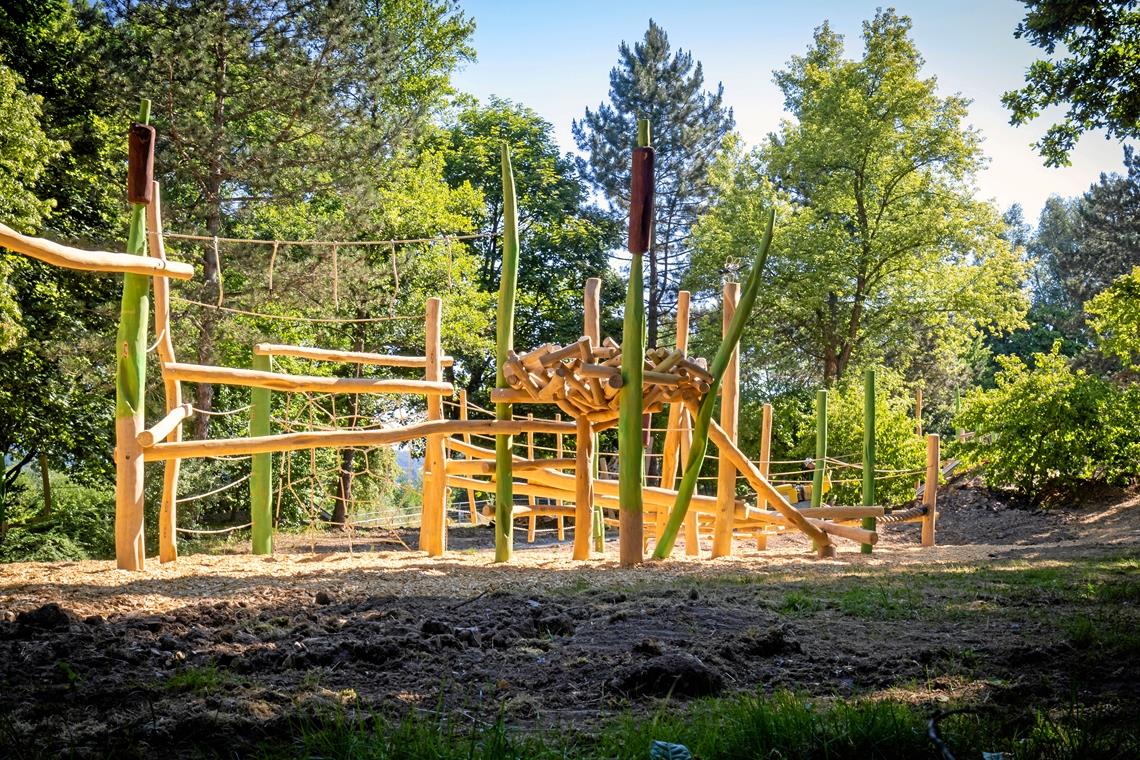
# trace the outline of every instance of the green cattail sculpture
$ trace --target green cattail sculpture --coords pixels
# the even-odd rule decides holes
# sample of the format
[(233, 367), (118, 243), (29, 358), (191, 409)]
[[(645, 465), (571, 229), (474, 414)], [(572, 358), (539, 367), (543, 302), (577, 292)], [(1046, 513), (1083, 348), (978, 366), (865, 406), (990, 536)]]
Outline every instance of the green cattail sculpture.
[(643, 432), (643, 363), (645, 336), (643, 254), (649, 251), (652, 243), (654, 215), (654, 152), (650, 144), (650, 128), (647, 120), (641, 119), (638, 123), (638, 146), (633, 153), (631, 171), (628, 250), (631, 255), (630, 273), (626, 299), (623, 327), (623, 354), (630, 359), (622, 363), (622, 384), (619, 417), (619, 492), (620, 514), (619, 564), (625, 568), (640, 563), (643, 558)]
[(774, 211), (770, 211), (766, 230), (750, 272), (742, 290), (739, 302), (728, 329), (712, 362), (709, 371), (713, 378), (709, 390), (702, 401), (694, 425), (692, 442), (689, 457), (668, 522), (656, 546), (653, 557), (657, 559), (665, 559), (670, 555), (690, 505), (707, 450), (710, 425), (720, 384), (729, 362), (753, 309), (758, 293), (762, 274), (772, 242), (774, 222)]
[[(496, 327), (496, 388), (509, 388), (504, 374), (509, 352), (513, 351), (513, 332), (518, 271), (519, 247), (517, 204), (509, 147), (504, 144), (501, 150), (501, 161), (504, 219), (502, 264)], [(508, 562), (513, 550), (513, 435), (497, 435), (496, 440), (496, 455), (495, 562)], [(512, 404), (498, 402), (495, 407), (496, 419), (509, 421), (512, 417)]]

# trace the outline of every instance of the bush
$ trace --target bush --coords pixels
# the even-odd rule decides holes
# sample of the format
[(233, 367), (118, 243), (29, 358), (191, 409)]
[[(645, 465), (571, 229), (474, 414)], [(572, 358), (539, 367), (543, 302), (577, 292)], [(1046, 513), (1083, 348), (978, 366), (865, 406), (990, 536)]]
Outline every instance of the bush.
[(976, 437), (961, 446), (964, 463), (982, 467), (990, 487), (1012, 487), (1036, 501), (1052, 493), (1072, 491), (1077, 485), (1090, 481), (1121, 485), (1137, 474), (1140, 446), (1140, 388), (1119, 388), (1074, 366), (1055, 343), (1052, 351), (1031, 356), (1032, 368), (1016, 356), (997, 357), (1001, 366), (992, 390), (974, 390), (966, 398), (956, 424), (961, 429), (974, 431)]
[(39, 478), (24, 477), (19, 499), (10, 510), (9, 519), (14, 525), (0, 541), (0, 562), (77, 560), (89, 558), (108, 558), (114, 555), (114, 528), (115, 498), (113, 488), (81, 485), (62, 475), (53, 475), (51, 479), (52, 491), (52, 510), (50, 515), (42, 517), (43, 493), (38, 486)]
[[(876, 469), (904, 471), (921, 470), (925, 463), (925, 444), (916, 434), (909, 408), (909, 394), (903, 392), (903, 381), (900, 375), (880, 368), (876, 373), (875, 425)], [(852, 373), (849, 378), (830, 390), (828, 400), (828, 455), (855, 463), (862, 463), (864, 427), (864, 386), (862, 373)], [(829, 466), (833, 489), (824, 497), (827, 504), (861, 504), (862, 469)], [(900, 504), (914, 500), (915, 476), (902, 477), (878, 475), (876, 481), (876, 501), (880, 504)], [(797, 452), (802, 458), (815, 457), (815, 422), (814, 415), (805, 422)]]
[(34, 531), (22, 528), (14, 528), (8, 531), (0, 545), (0, 563), (19, 562), (44, 562), (81, 560), (88, 557), (82, 546), (68, 536), (53, 530), (41, 531)]

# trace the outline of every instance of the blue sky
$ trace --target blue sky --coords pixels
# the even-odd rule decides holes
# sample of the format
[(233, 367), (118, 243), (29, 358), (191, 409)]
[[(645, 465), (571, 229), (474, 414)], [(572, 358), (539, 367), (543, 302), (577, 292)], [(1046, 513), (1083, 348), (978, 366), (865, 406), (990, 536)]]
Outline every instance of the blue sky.
[[(573, 2), (461, 0), (464, 10), (478, 22), (474, 42), (479, 57), (455, 78), (458, 88), (482, 98), (493, 94), (526, 104), (550, 121), (564, 151), (574, 150), (570, 122), (608, 98), (609, 71), (617, 64), (619, 41), (637, 41), (645, 34), (650, 16), (666, 29), (673, 49), (685, 48), (703, 63), (707, 86), (724, 83), (726, 103), (734, 109), (738, 131), (751, 146), (760, 142), (784, 115), (781, 96), (770, 73), (807, 48), (814, 30), (825, 18), (846, 38), (848, 58), (861, 55), (861, 25), (883, 2), (741, 2), (729, 0), (647, 1), (636, 0), (578, 0)], [(1072, 167), (1048, 170), (1029, 146), (1049, 126), (1048, 116), (1022, 128), (1011, 127), (1000, 99), (1002, 92), (1022, 85), (1025, 69), (1040, 51), (1012, 37), (1024, 7), (1013, 0), (905, 0), (892, 5), (913, 20), (913, 38), (926, 60), (925, 75), (937, 77), (942, 94), (960, 93), (973, 100), (969, 121), (982, 132), (990, 165), (978, 179), (979, 195), (996, 200), (1003, 209), (1018, 201), (1024, 206), (1027, 220), (1034, 223), (1045, 200), (1052, 192), (1067, 196), (1083, 192), (1104, 171), (1122, 170), (1122, 147), (1098, 134), (1086, 135), (1072, 155)]]

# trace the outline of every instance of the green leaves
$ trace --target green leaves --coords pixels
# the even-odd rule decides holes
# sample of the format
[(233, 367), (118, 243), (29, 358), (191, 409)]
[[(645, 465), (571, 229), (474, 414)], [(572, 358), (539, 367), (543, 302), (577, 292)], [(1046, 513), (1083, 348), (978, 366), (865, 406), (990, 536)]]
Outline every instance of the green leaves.
[(974, 432), (974, 437), (962, 447), (965, 464), (983, 466), (989, 486), (1011, 486), (1037, 501), (1055, 491), (1068, 491), (1087, 479), (1117, 484), (1137, 474), (1140, 448), (1140, 390), (1133, 386), (1122, 390), (1073, 366), (1056, 344), (1051, 352), (1034, 354), (1031, 367), (1019, 357), (998, 357), (1001, 369), (996, 376), (996, 388), (974, 391), (966, 397), (955, 427)]
[[(1110, 0), (1022, 0), (1029, 10), (1013, 34), (1046, 51), (1050, 58), (1035, 61), (1027, 71), (1025, 87), (1004, 93), (1001, 101), (1011, 113), (1011, 124), (1023, 125), (1035, 120), (1045, 108), (1067, 106), (1064, 118), (1052, 124), (1035, 146), (1047, 166), (1068, 166), (1069, 154), (1082, 134), (1095, 129), (1105, 129), (1110, 137), (1126, 140), (1140, 136), (1140, 100), (1136, 96), (1136, 84), (1140, 79), (1140, 51), (1135, 42), (1140, 23), (1140, 12), (1133, 3), (1123, 3)], [(1058, 47), (1067, 52), (1064, 56), (1055, 56)]]
[(1120, 359), (1124, 365), (1135, 368), (1140, 362), (1140, 265), (1127, 274), (1123, 275), (1113, 282), (1111, 286), (1086, 303), (1085, 309), (1091, 317), (1090, 322), (1099, 337), (1102, 350)]
[(1027, 300), (1020, 290), (1026, 267), (1001, 236), (1003, 228), (996, 209), (973, 199), (973, 177), (983, 163), (979, 135), (964, 124), (967, 102), (959, 97), (939, 97), (934, 79), (920, 77), (922, 59), (909, 36), (910, 20), (885, 10), (864, 25), (864, 56), (858, 60), (843, 58), (842, 40), (825, 25), (818, 30), (812, 47), (775, 76), (794, 115), (766, 144), (748, 154), (730, 142), (711, 175), (717, 192), (714, 204), (695, 229), (697, 248), (689, 284), (702, 293), (713, 294), (722, 280), (733, 276), (741, 246), (759, 237), (763, 229), (760, 208), (774, 205), (784, 221), (771, 256), (772, 287), (765, 303), (766, 315), (745, 334), (745, 350), (763, 357), (775, 384), (797, 384), (813, 378), (829, 384), (845, 376), (852, 366), (881, 361), (912, 363), (924, 340), (958, 349), (983, 330), (1000, 333), (1021, 323)]

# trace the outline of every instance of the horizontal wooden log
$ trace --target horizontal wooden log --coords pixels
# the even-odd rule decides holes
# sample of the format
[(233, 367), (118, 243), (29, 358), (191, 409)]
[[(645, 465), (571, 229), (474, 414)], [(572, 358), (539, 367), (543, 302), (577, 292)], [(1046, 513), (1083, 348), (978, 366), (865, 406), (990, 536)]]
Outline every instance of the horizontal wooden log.
[(850, 520), (868, 517), (883, 517), (885, 513), (885, 508), (880, 506), (833, 506), (827, 507), (798, 509), (799, 513), (806, 517), (827, 520)]
[[(445, 469), (448, 474), (465, 475), (484, 475), (494, 473), (495, 469), (495, 460), (474, 459), (476, 460), (448, 460)], [(573, 458), (549, 458), (545, 459), (526, 460), (513, 463), (513, 472), (524, 472), (545, 467), (560, 469), (574, 469), (577, 461)]]
[(148, 276), (157, 276), (188, 280), (192, 278), (194, 273), (193, 266), (186, 263), (169, 261), (152, 257), (101, 251), (89, 251), (67, 246), (42, 238), (24, 235), (0, 223), (0, 246), (58, 267), (86, 271), (113, 273), (130, 273)]
[[(392, 355), (364, 352), (334, 350), (302, 346), (260, 343), (253, 346), (253, 353), (259, 355), (288, 356), (323, 361), (334, 361), (404, 368), (427, 368), (427, 357)], [(455, 357), (445, 356), (441, 358), (441, 366), (453, 366)]]
[(477, 434), (486, 435), (512, 435), (532, 431), (538, 433), (574, 433), (574, 423), (538, 420), (499, 421), (495, 420), (456, 420), (440, 419), (383, 430), (346, 430), (293, 433), (244, 438), (158, 443), (144, 449), (144, 461), (163, 461), (171, 459), (280, 452), (319, 448), (371, 447), (392, 444), (433, 435)]
[(860, 544), (877, 544), (878, 536), (876, 532), (857, 527), (838, 524), (821, 520), (809, 519), (808, 522), (826, 534), (842, 537)]
[(558, 363), (564, 359), (573, 358), (580, 358), (584, 360), (591, 358), (592, 350), (591, 339), (587, 336), (582, 336), (579, 340), (566, 346), (543, 354), (540, 358), (540, 363), (545, 367), (551, 367)]
[(535, 399), (532, 395), (521, 389), (509, 388), (492, 388), (490, 398), (493, 403), (534, 403)]
[(616, 376), (620, 377), (621, 373), (619, 369), (596, 364), (583, 363), (576, 369), (577, 373), (583, 377), (597, 378), (607, 380)]
[(451, 395), (455, 390), (450, 383), (419, 380), (357, 378), (347, 378), (295, 375), (238, 368), (231, 368), (179, 363), (162, 363), (163, 378), (187, 382), (212, 383), (263, 388), (286, 392), (389, 394)]
[(191, 404), (185, 403), (174, 408), (162, 419), (150, 428), (139, 433), (136, 439), (140, 446), (145, 447), (150, 446), (159, 441), (165, 440), (182, 422), (193, 415), (193, 408)]
[(643, 370), (643, 381), (645, 384), (658, 385), (678, 385), (682, 382), (683, 378), (678, 375), (671, 374), (666, 372), (659, 372), (652, 370)]

